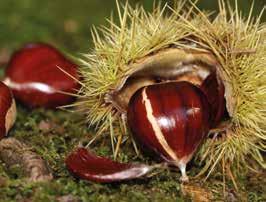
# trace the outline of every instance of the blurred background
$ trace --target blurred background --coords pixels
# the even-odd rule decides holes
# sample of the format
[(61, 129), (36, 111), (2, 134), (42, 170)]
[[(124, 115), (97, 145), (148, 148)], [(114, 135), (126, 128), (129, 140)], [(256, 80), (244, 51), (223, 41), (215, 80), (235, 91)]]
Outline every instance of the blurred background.
[[(5, 64), (13, 50), (28, 42), (33, 42), (38, 41), (47, 42), (54, 45), (60, 49), (74, 55), (82, 53), (88, 52), (91, 46), (91, 42), (90, 29), (92, 25), (103, 25), (107, 24), (106, 20), (112, 12), (116, 14), (116, 5), (115, 0), (0, 0), (0, 66)], [(201, 0), (198, 4), (200, 8), (217, 11), (218, 5), (217, 0)], [(130, 5), (141, 4), (148, 10), (152, 9), (153, 0), (129, 0)], [(239, 0), (239, 6), (245, 16), (249, 12), (249, 8), (252, 3), (252, 0)], [(266, 0), (255, 0), (254, 15), (258, 15), (264, 6), (265, 8)], [(167, 2), (171, 5), (173, 1), (169, 0), (161, 0), (162, 3)], [(266, 14), (264, 14), (262, 18), (265, 23), (266, 20)], [(229, 1), (234, 5), (234, 0)], [(125, 0), (120, 0), (121, 2), (125, 2)], [(155, 0), (157, 3), (159, 0)]]

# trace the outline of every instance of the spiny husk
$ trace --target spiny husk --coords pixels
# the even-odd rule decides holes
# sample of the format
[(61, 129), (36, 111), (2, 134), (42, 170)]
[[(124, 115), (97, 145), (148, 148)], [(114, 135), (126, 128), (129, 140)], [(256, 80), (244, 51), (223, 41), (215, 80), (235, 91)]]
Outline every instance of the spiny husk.
[(132, 8), (126, 4), (122, 8), (118, 5), (119, 24), (115, 24), (111, 17), (109, 21), (111, 27), (94, 28), (92, 32), (94, 43), (94, 48), (92, 52), (84, 55), (81, 61), (82, 65), (80, 70), (83, 77), (82, 88), (79, 94), (79, 101), (74, 105), (86, 115), (88, 123), (96, 128), (97, 136), (110, 134), (113, 151), (117, 154), (120, 143), (129, 137), (124, 116), (117, 111), (112, 105), (105, 103), (105, 95), (114, 90), (134, 62), (148, 55), (171, 46), (187, 49), (212, 52), (222, 67), (221, 71), (226, 75), (224, 83), (229, 85), (234, 102), (230, 103), (230, 98), (227, 99), (227, 107), (231, 112), (231, 124), (229, 128), (222, 132), (222, 139), (215, 135), (212, 139), (207, 140), (198, 155), (205, 164), (203, 171), (212, 171), (224, 162), (230, 166), (241, 168), (248, 166), (246, 159), (252, 157), (264, 168), (266, 168), (260, 151), (265, 151), (266, 127), (266, 39), (266, 26), (260, 22), (260, 16), (256, 19), (251, 18), (252, 8), (249, 17), (243, 18), (237, 8), (237, 2), (234, 9), (221, 0), (219, 3), (220, 9), (216, 16), (211, 16), (201, 11), (192, 3), (187, 4), (179, 3), (175, 8), (171, 8), (166, 5), (157, 7), (151, 13), (147, 12), (141, 7)]

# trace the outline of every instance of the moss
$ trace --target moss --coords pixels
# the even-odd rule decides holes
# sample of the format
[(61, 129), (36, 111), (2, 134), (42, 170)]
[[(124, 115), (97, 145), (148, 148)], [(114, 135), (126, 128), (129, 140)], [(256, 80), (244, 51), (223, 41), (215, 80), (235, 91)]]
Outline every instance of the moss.
[[(178, 180), (180, 176), (178, 172), (172, 172), (166, 171), (148, 179), (135, 180), (127, 183), (99, 184), (77, 180), (70, 175), (65, 168), (64, 161), (64, 156), (77, 145), (81, 138), (94, 132), (86, 129), (85, 125), (80, 123), (81, 117), (67, 112), (59, 111), (53, 111), (41, 109), (30, 111), (20, 106), (18, 108), (18, 119), (9, 136), (14, 136), (32, 146), (34, 150), (44, 158), (52, 169), (55, 176), (53, 181), (45, 183), (26, 183), (25, 179), (20, 179), (10, 171), (6, 172), (2, 165), (0, 167), (0, 176), (5, 179), (5, 183), (1, 183), (0, 201), (16, 201), (30, 199), (33, 201), (55, 201), (58, 197), (70, 194), (77, 197), (80, 201), (97, 201), (101, 202), (112, 201), (184, 201), (190, 201), (190, 199), (182, 196), (180, 184)], [(263, 186), (256, 188), (254, 184), (261, 184), (257, 181), (251, 181), (250, 187), (247, 183), (247, 179), (242, 179), (240, 187), (242, 192), (246, 193), (248, 198), (253, 200), (263, 201)], [(223, 188), (222, 179), (218, 173), (215, 177), (200, 185), (208, 188), (215, 195), (216, 199), (223, 199)], [(123, 161), (130, 161), (131, 157), (135, 155), (130, 145), (123, 147), (130, 147), (125, 149), (126, 153), (122, 153), (118, 158)], [(96, 144), (94, 150), (101, 155), (107, 155), (111, 156), (112, 152), (108, 146), (102, 147)], [(43, 131), (39, 128), (39, 124), (43, 120), (50, 121), (56, 124), (48, 131)], [(233, 190), (233, 185), (228, 182), (226, 185), (226, 190)], [(142, 159), (151, 163), (150, 160), (141, 156), (134, 160), (138, 161)], [(198, 167), (194, 167), (188, 172), (197, 172)], [(57, 132), (59, 126), (64, 128), (64, 131)]]

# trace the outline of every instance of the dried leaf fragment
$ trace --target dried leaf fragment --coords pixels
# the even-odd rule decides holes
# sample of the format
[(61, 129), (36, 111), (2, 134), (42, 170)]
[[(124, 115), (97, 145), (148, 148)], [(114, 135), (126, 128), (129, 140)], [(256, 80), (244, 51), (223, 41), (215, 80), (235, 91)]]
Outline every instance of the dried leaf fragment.
[(211, 202), (213, 198), (213, 197), (212, 193), (205, 189), (201, 187), (199, 186), (201, 185), (182, 184), (181, 187), (182, 192), (184, 196), (186, 196), (190, 197), (192, 201), (203, 202)]

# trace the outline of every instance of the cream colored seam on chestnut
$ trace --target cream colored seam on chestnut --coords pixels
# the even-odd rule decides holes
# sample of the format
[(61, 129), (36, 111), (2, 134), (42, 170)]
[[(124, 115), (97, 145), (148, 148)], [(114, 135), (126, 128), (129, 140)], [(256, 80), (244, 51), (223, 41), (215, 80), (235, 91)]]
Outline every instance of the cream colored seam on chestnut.
[(51, 94), (56, 93), (57, 91), (57, 90), (44, 83), (36, 82), (19, 83), (13, 81), (9, 78), (6, 78), (3, 82), (12, 89), (20, 90), (21, 89), (33, 89), (38, 90), (44, 93)]
[[(126, 170), (123, 170), (119, 172), (111, 174), (105, 175), (98, 175), (98, 178), (101, 179), (127, 179), (132, 177), (132, 173), (137, 174), (137, 173), (139, 174), (133, 177), (135, 178), (140, 177), (144, 175), (150, 171), (150, 168), (146, 166), (144, 166), (137, 168), (133, 167)], [(90, 177), (91, 174), (90, 173), (86, 173), (85, 175), (86, 177)]]
[(146, 93), (146, 86), (143, 90), (142, 95), (143, 101), (145, 105), (148, 120), (152, 126), (152, 128), (154, 132), (157, 139), (163, 148), (171, 158), (175, 161), (179, 161), (178, 157), (176, 155), (172, 149), (171, 149), (166, 140), (155, 118), (153, 114), (153, 111), (151, 103)]
[(7, 134), (10, 129), (14, 124), (16, 117), (16, 104), (14, 99), (12, 99), (12, 103), (10, 107), (7, 112), (5, 119), (5, 126), (6, 132)]

